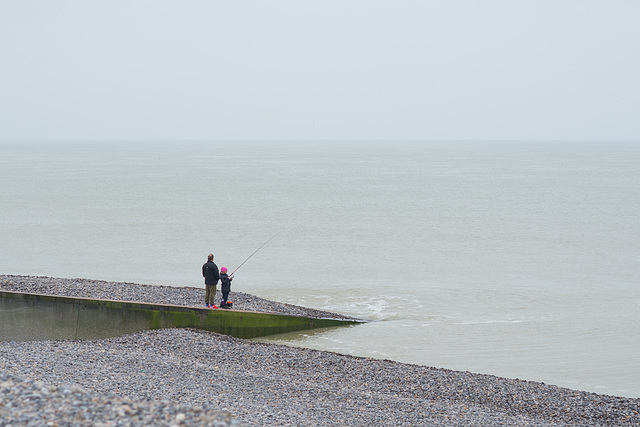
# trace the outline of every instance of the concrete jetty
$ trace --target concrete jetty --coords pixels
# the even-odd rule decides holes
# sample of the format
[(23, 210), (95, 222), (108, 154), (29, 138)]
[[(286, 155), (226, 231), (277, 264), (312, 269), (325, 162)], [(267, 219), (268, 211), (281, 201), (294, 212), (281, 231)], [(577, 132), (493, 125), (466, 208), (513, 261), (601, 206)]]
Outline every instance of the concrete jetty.
[(99, 339), (113, 337), (148, 330), (166, 328), (192, 328), (210, 331), (241, 338), (251, 338), (282, 333), (321, 328), (346, 326), (362, 323), (358, 321), (308, 317), (229, 309), (212, 309), (164, 304), (84, 298), (5, 291), (0, 291), (0, 340), (11, 341), (66, 339)]

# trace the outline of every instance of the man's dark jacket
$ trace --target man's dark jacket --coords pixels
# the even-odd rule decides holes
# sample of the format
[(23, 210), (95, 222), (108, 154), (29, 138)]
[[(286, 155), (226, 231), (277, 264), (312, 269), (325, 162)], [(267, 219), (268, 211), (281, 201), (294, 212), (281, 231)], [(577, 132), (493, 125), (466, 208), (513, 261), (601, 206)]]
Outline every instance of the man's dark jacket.
[(202, 268), (203, 277), (205, 278), (205, 285), (217, 285), (219, 278), (219, 271), (217, 265), (212, 261), (207, 261)]

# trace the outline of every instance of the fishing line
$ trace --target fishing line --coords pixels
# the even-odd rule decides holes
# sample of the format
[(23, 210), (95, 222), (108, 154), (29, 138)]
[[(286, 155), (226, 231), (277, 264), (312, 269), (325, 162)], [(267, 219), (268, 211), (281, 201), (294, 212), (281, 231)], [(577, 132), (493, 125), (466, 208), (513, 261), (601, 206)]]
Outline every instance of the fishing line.
[(283, 231), (281, 231), (277, 233), (264, 243), (258, 248), (246, 259), (229, 275), (229, 277), (233, 277), (233, 274), (245, 263), (257, 252), (274, 238), (282, 232)]

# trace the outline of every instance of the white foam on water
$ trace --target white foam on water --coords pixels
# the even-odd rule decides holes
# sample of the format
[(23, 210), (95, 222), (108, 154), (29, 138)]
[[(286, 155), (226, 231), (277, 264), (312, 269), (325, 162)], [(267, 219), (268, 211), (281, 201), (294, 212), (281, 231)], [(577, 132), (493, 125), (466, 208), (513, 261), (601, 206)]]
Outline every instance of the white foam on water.
[(525, 321), (523, 320), (479, 320), (477, 321), (456, 322), (455, 324), (458, 325), (472, 325), (493, 324), (502, 323), (513, 324), (522, 323)]

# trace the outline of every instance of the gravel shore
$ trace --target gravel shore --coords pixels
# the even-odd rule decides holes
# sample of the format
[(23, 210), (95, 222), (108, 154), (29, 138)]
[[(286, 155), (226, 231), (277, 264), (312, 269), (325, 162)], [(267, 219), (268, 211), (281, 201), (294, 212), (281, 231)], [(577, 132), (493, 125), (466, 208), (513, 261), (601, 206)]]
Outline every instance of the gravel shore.
[[(138, 284), (125, 282), (109, 282), (100, 280), (53, 278), (49, 277), (0, 275), (0, 290), (72, 297), (168, 304), (204, 308), (204, 288), (167, 286)], [(228, 298), (233, 301), (235, 309), (301, 316), (317, 318), (354, 319), (354, 318), (334, 313), (267, 300), (247, 293), (232, 291)], [(220, 286), (218, 286), (215, 301), (220, 306), (221, 298)]]
[[(329, 426), (508, 425), (560, 426), (640, 425), (640, 400), (602, 395), (567, 389), (541, 383), (429, 367), (249, 341), (194, 329), (162, 329), (102, 340), (72, 341), (0, 342), (0, 425), (187, 425), (298, 425)], [(18, 276), (0, 276), (0, 290), (197, 306), (202, 306), (204, 289), (141, 285), (90, 280)], [(343, 318), (339, 315), (269, 301), (246, 294), (232, 292), (234, 302), (243, 309), (309, 316)]]

